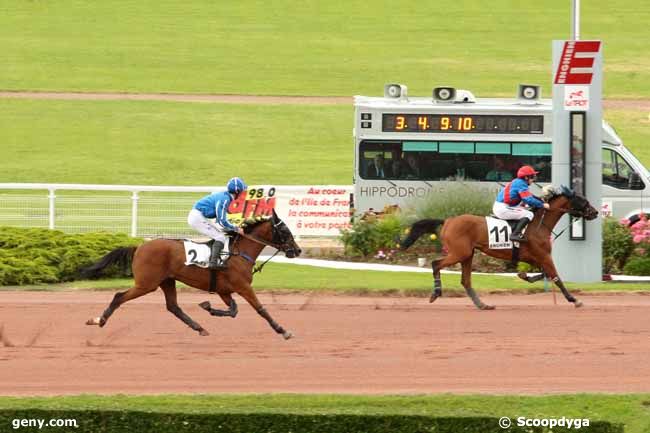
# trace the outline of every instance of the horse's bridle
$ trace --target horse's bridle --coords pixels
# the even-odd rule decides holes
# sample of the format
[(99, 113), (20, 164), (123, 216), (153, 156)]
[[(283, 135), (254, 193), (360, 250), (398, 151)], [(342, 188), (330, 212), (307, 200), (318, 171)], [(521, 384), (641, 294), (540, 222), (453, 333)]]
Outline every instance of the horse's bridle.
[(242, 237), (263, 245), (276, 249), (276, 250), (285, 252), (285, 253), (291, 249), (288, 241), (290, 240), (286, 237), (279, 239), (279, 229), (287, 225), (281, 220), (277, 221), (272, 223), (272, 241), (270, 242), (252, 235), (244, 233), (238, 235)]
[[(549, 230), (555, 237), (555, 239), (562, 235), (571, 224), (571, 222), (563, 229), (557, 234), (553, 230), (553, 228), (547, 226), (544, 222), (544, 217), (547, 212), (556, 212), (568, 214), (575, 218), (579, 218), (586, 217), (588, 203), (586, 200), (582, 209), (575, 209), (572, 207), (569, 209), (560, 208), (550, 209), (541, 208), (543, 209), (543, 213), (539, 223), (540, 226), (543, 226)], [(577, 198), (575, 197), (567, 197), (571, 206), (573, 206), (574, 200)]]

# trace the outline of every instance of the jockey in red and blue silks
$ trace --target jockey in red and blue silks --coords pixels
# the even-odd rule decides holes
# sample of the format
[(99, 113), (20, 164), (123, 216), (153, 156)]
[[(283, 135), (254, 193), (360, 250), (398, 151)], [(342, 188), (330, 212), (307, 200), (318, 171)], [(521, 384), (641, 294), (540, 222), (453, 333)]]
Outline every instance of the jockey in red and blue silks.
[(532, 194), (529, 190), (529, 186), (534, 180), (538, 173), (530, 166), (522, 166), (517, 173), (517, 178), (507, 184), (498, 194), (495, 202), (493, 206), (493, 212), (497, 217), (507, 220), (519, 220), (510, 237), (511, 241), (525, 242), (522, 232), (528, 223), (533, 219), (534, 213), (520, 205), (525, 204), (534, 209), (543, 208), (549, 209), (549, 204), (543, 202)]
[[(241, 178), (235, 177), (228, 181), (226, 187), (226, 191), (210, 194), (197, 201), (188, 215), (188, 224), (202, 234), (214, 240), (211, 251), (211, 256), (208, 267), (211, 269), (223, 269), (226, 267), (221, 258), (221, 253), (224, 247), (226, 239), (225, 232), (234, 232), (243, 233), (242, 229), (230, 223), (227, 218), (228, 210), (230, 203), (247, 190), (247, 185)], [(216, 219), (216, 225), (210, 220)]]

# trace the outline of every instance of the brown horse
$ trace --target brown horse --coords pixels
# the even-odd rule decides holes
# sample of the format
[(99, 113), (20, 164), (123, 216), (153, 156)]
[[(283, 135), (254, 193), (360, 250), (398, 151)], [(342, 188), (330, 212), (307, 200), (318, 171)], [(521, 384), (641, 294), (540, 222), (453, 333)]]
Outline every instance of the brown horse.
[[(117, 293), (108, 307), (100, 317), (89, 319), (86, 324), (104, 326), (115, 310), (126, 302), (161, 288), (165, 297), (167, 309), (191, 328), (203, 336), (210, 335), (207, 331), (182, 311), (177, 302), (176, 280), (180, 281), (190, 286), (206, 291), (210, 288), (211, 271), (201, 267), (185, 265), (185, 252), (182, 240), (156, 239), (135, 247), (117, 249), (109, 253), (95, 264), (84, 270), (83, 274), (90, 277), (97, 276), (107, 267), (113, 264), (125, 266), (131, 263), (135, 286), (127, 291)], [(288, 227), (274, 212), (271, 218), (245, 227), (243, 235), (235, 235), (230, 242), (231, 257), (228, 261), (228, 268), (216, 274), (216, 292), (230, 309), (226, 310), (212, 309), (208, 301), (198, 304), (214, 316), (236, 317), (238, 310), (232, 294), (236, 293), (243, 297), (270, 325), (278, 333), (286, 339), (292, 338), (292, 334), (277, 324), (259, 301), (251, 286), (254, 262), (266, 245), (284, 252), (289, 259), (300, 255), (301, 251)]]
[[(429, 302), (433, 302), (443, 294), (439, 270), (460, 262), (462, 267), (462, 276), (461, 283), (477, 308), (487, 310), (495, 308), (483, 303), (472, 287), (471, 282), (472, 261), (475, 249), (495, 258), (512, 261), (513, 253), (512, 249), (489, 249), (488, 244), (488, 235), (485, 217), (465, 214), (444, 220), (432, 219), (420, 220), (412, 225), (407, 237), (400, 244), (401, 249), (406, 249), (425, 233), (434, 233), (438, 227), (442, 225), (440, 236), (445, 250), (448, 252), (446, 256), (432, 261), (434, 289)], [(555, 226), (564, 213), (577, 217), (583, 217), (588, 220), (594, 220), (598, 215), (598, 211), (583, 197), (564, 186), (557, 190), (549, 188), (544, 198), (550, 205), (550, 210), (538, 209), (526, 232), (527, 241), (520, 245), (520, 260), (541, 267), (544, 275), (549, 278), (560, 288), (566, 299), (577, 307), (583, 306), (568, 291), (559, 277), (552, 259), (550, 238)], [(524, 273), (519, 276), (531, 283), (540, 277), (527, 277)]]

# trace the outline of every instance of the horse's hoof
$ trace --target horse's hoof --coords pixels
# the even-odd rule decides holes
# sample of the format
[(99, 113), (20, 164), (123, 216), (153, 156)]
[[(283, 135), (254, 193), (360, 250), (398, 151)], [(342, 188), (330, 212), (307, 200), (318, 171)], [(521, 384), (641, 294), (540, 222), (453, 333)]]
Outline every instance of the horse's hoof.
[(98, 317), (94, 318), (92, 318), (87, 320), (86, 325), (99, 325), (100, 323), (100, 318)]
[(483, 304), (480, 308), (482, 310), (494, 310), (496, 307), (492, 305)]
[(199, 335), (202, 336), (209, 336), (210, 334), (209, 332), (204, 329), (200, 329), (199, 331)]
[(432, 303), (438, 298), (442, 295), (439, 294), (434, 292), (433, 294), (432, 292), (429, 302)]
[(293, 336), (292, 332), (286, 331), (282, 334), (285, 340), (291, 339)]
[(579, 308), (583, 306), (583, 305), (582, 301), (576, 300), (574, 303), (574, 307), (577, 308)]
[(525, 281), (528, 281), (528, 277), (526, 272), (519, 272), (516, 276)]
[(205, 301), (198, 304), (201, 308), (207, 311), (210, 311), (211, 307), (211, 305), (209, 301)]

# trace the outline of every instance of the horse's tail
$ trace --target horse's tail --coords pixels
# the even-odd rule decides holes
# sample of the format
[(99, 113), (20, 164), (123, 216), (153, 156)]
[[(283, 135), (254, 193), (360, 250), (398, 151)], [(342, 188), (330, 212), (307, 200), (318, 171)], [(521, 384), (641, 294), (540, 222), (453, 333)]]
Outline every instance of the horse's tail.
[(399, 242), (400, 247), (403, 251), (408, 248), (423, 235), (429, 233), (435, 233), (440, 225), (444, 224), (445, 220), (437, 219), (424, 219), (414, 223), (408, 230), (408, 234), (406, 238)]
[(121, 270), (126, 271), (130, 266), (135, 252), (137, 248), (136, 246), (132, 247), (124, 247), (113, 250), (100, 259), (99, 261), (88, 267), (81, 269), (79, 273), (84, 278), (93, 279), (99, 277), (104, 269), (112, 265), (117, 265)]

